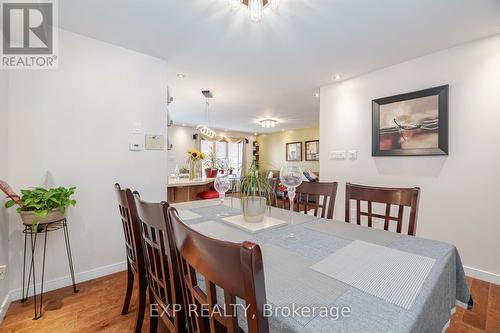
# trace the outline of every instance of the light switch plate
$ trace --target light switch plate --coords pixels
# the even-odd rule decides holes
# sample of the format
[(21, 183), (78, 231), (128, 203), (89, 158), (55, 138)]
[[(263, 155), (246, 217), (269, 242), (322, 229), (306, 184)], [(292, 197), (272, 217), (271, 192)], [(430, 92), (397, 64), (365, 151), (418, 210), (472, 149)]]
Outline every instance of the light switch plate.
[(344, 160), (347, 158), (347, 154), (345, 150), (339, 150), (335, 151), (331, 151), (330, 154), (330, 160)]
[(1, 265), (0, 268), (0, 280), (4, 280), (6, 277), (6, 272), (7, 266), (5, 265)]
[(144, 145), (140, 143), (130, 143), (129, 146), (129, 150), (132, 151), (140, 151), (144, 150)]
[(147, 134), (145, 138), (145, 149), (148, 150), (164, 150), (164, 135)]
[(358, 154), (357, 150), (350, 150), (348, 153), (348, 158), (351, 160), (357, 160)]

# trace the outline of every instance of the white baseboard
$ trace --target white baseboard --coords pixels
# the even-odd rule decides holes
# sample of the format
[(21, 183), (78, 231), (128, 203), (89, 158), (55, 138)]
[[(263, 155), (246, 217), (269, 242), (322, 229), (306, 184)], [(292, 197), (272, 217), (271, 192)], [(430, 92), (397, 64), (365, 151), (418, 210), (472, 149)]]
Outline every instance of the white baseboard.
[(0, 323), (2, 322), (5, 316), (10, 305), (11, 299), (10, 294), (7, 294), (0, 306)]
[[(83, 282), (118, 272), (123, 271), (127, 269), (126, 261), (118, 263), (100, 267), (88, 271), (77, 273), (75, 275), (75, 279), (77, 283)], [(69, 286), (72, 284), (71, 276), (69, 275), (67, 276), (44, 282), (44, 292), (48, 292), (54, 290)], [(14, 301), (18, 300), (22, 298), (22, 288), (11, 290), (10, 295), (10, 301)], [(30, 284), (29, 293), (28, 297), (33, 295), (33, 288)], [(37, 294), (40, 290), (41, 284), (37, 284), (36, 286)]]
[(466, 266), (464, 266), (464, 268), (466, 275), (474, 278), (496, 284), (500, 285), (500, 275), (482, 270)]

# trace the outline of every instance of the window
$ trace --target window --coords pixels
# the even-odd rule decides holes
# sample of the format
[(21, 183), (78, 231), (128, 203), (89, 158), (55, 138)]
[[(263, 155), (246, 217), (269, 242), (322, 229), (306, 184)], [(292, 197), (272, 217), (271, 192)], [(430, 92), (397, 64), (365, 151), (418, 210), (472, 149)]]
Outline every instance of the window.
[(241, 177), (242, 164), (243, 160), (243, 146), (244, 142), (237, 143), (217, 142), (201, 139), (201, 151), (205, 154), (209, 154), (213, 148), (215, 153), (218, 160), (222, 160), (227, 161), (228, 167), (234, 168), (234, 173)]

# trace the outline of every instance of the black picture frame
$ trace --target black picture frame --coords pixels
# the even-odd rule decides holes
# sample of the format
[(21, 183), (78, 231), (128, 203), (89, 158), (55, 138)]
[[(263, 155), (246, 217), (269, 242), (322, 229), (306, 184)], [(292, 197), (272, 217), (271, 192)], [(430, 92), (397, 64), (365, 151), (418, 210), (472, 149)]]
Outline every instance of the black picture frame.
[[(291, 143), (286, 143), (286, 161), (302, 161), (302, 142), (289, 142)], [(290, 158), (290, 156), (289, 152), (290, 152), (289, 148), (293, 146), (295, 146), (295, 151), (297, 151), (300, 153), (299, 156), (294, 159), (292, 158)]]
[[(445, 85), (422, 90), (398, 95), (372, 100), (372, 156), (429, 156), (448, 155), (448, 129), (449, 85)], [(380, 109), (382, 105), (393, 103), (417, 99), (430, 96), (438, 96), (438, 120), (437, 124), (438, 140), (438, 146), (435, 148), (391, 149), (380, 149), (380, 138), (381, 134), (380, 123)], [(407, 129), (399, 125), (398, 132), (416, 129), (415, 128)]]
[[(305, 141), (305, 160), (308, 161), (319, 161), (319, 140), (312, 140), (308, 141)], [(316, 144), (317, 146), (316, 153), (311, 153), (309, 150), (309, 145), (312, 144)], [(310, 158), (312, 157), (309, 155), (314, 155), (314, 157)]]

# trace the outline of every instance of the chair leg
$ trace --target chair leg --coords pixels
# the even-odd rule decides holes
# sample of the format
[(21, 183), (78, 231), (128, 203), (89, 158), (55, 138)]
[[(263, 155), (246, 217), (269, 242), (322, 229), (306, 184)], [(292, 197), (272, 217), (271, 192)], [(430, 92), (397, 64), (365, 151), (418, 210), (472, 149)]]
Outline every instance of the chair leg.
[(121, 315), (126, 315), (128, 312), (131, 298), (133, 289), (134, 278), (134, 274), (132, 270), (129, 262), (127, 260), (127, 270), (128, 274), (127, 283), (127, 287), (125, 299)]
[(141, 332), (143, 323), (146, 305), (147, 282), (145, 277), (139, 277), (139, 303), (137, 316), (135, 329), (135, 333), (139, 333)]
[[(158, 313), (154, 316), (151, 315), (151, 312), (150, 314), (150, 333), (157, 333), (158, 327), (158, 319), (159, 313)], [(149, 293), (149, 300), (150, 304), (152, 303), (154, 299), (152, 296), (151, 290)]]

